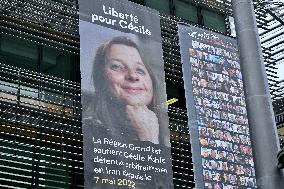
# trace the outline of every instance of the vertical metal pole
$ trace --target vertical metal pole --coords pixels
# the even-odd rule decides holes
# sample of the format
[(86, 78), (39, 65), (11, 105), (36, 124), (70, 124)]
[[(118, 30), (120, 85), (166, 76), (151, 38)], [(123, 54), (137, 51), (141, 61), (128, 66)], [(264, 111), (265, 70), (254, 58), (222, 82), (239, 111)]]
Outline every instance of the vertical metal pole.
[(232, 8), (235, 21), (238, 44), (245, 91), (251, 139), (255, 164), (257, 184), (259, 189), (281, 189), (284, 185), (284, 176), (283, 171), (277, 169), (277, 153), (280, 149), (278, 136), (273, 113), (272, 105), (265, 68), (261, 48), (252, 1), (250, 0), (232, 0)]

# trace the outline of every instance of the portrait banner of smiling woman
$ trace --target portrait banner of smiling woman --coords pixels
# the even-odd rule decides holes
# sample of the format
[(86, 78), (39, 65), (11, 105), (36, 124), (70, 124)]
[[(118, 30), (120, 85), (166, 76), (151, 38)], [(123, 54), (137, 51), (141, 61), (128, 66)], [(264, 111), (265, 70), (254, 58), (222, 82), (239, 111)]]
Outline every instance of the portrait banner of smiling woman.
[(86, 189), (114, 189), (118, 188), (125, 189), (131, 188), (138, 189), (173, 189), (169, 126), (166, 103), (165, 76), (163, 62), (159, 13), (153, 10), (125, 0), (80, 0), (80, 18), (79, 22), (80, 36), (80, 55), (82, 106), (83, 157), (84, 163), (84, 184)]

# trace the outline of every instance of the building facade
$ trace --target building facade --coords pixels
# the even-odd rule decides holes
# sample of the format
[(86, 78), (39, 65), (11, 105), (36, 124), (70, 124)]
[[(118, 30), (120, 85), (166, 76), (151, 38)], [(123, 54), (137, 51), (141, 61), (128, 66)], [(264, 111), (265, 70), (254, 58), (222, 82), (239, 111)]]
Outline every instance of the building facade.
[[(0, 156), (0, 188), (83, 188), (84, 177), (83, 172), (81, 116), (80, 91), (80, 48), (78, 19), (79, 5), (77, 0), (0, 0), (0, 73)], [(177, 34), (177, 22), (184, 22), (226, 35), (231, 36), (230, 24), (231, 10), (229, 1), (207, 0), (198, 1), (190, 0), (132, 0), (133, 2), (156, 9), (160, 11), (167, 90), (168, 99), (177, 98), (178, 102), (172, 104), (168, 107), (170, 120), (173, 176), (175, 188), (194, 188), (194, 180), (192, 159), (190, 143), (190, 136), (188, 132), (183, 80)]]

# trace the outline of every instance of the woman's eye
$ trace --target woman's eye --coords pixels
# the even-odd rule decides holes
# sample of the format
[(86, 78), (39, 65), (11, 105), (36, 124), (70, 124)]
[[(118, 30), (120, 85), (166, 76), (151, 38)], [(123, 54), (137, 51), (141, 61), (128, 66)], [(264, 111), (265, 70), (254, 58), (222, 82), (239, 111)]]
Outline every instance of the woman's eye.
[(123, 71), (124, 67), (120, 65), (116, 64), (112, 64), (110, 67), (110, 69), (111, 69), (115, 71)]
[(146, 75), (146, 74), (145, 70), (141, 68), (137, 68), (136, 72), (141, 75)]

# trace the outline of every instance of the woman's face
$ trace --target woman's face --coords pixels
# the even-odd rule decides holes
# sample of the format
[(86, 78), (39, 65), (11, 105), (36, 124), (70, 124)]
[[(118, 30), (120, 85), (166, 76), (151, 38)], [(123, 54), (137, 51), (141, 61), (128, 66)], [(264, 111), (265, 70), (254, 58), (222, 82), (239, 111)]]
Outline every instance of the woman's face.
[(205, 79), (201, 79), (200, 82), (201, 86), (203, 87), (207, 87), (207, 81)]
[(128, 105), (137, 106), (149, 105), (151, 103), (153, 96), (153, 86), (151, 78), (147, 69), (146, 68), (138, 51), (136, 48), (121, 44), (115, 44), (111, 46), (106, 55), (105, 73), (109, 84), (112, 95), (122, 102)]

